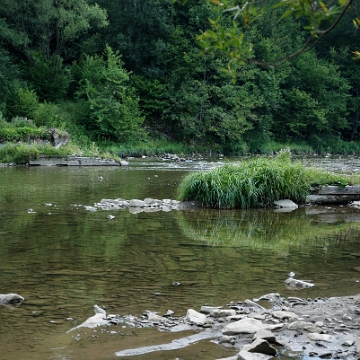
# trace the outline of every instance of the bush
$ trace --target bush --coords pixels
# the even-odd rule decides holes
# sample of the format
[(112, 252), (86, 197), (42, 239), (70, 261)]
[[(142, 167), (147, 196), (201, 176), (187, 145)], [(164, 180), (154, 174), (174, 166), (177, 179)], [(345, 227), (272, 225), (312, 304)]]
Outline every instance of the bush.
[(39, 105), (34, 111), (33, 114), (33, 119), (36, 125), (38, 126), (42, 126), (55, 127), (59, 124), (61, 123), (61, 117), (59, 109), (57, 105), (50, 103), (45, 102), (40, 104)]
[(28, 163), (30, 159), (36, 159), (39, 157), (40, 153), (36, 147), (23, 144), (7, 144), (0, 148), (0, 162), (5, 163), (9, 163), (24, 164)]
[(48, 139), (49, 135), (45, 128), (36, 128), (30, 123), (23, 127), (21, 122), (19, 127), (12, 123), (8, 124), (0, 125), (0, 142), (22, 141), (27, 142), (31, 140)]
[(31, 90), (27, 88), (17, 88), (14, 93), (11, 97), (7, 104), (6, 110), (7, 112), (7, 118), (11, 118), (19, 116), (20, 117), (27, 117), (31, 118), (34, 112), (37, 108), (39, 104), (37, 96), (34, 90)]

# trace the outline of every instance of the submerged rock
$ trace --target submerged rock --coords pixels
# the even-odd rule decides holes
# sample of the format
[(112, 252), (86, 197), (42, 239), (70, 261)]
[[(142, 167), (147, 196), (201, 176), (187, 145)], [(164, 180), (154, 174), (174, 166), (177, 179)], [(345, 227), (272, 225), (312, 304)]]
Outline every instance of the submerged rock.
[(70, 332), (81, 327), (92, 328), (99, 326), (106, 325), (110, 322), (106, 319), (106, 311), (98, 306), (99, 305), (94, 305), (94, 309), (95, 315), (89, 318), (81, 324), (67, 331), (68, 334)]
[(0, 294), (0, 305), (7, 307), (12, 308), (18, 307), (25, 299), (21, 296), (15, 293), (9, 293), (7, 294)]
[(161, 199), (163, 200), (148, 198), (143, 199), (145, 200), (135, 199), (127, 200), (120, 198), (116, 199), (103, 199), (98, 203), (96, 203), (92, 206), (84, 206), (85, 210), (90, 211), (97, 211), (98, 209), (105, 210), (117, 210), (128, 209), (130, 213), (136, 214), (142, 212), (168, 211), (175, 210), (188, 210), (196, 208), (201, 208), (202, 204), (199, 202), (188, 202), (190, 201), (181, 202), (177, 200), (169, 199)]
[(289, 272), (289, 277), (285, 282), (286, 287), (287, 287), (291, 289), (302, 289), (309, 288), (314, 286), (316, 285), (312, 283), (307, 280), (299, 280), (294, 278), (295, 274), (296, 273), (291, 272), (290, 274)]

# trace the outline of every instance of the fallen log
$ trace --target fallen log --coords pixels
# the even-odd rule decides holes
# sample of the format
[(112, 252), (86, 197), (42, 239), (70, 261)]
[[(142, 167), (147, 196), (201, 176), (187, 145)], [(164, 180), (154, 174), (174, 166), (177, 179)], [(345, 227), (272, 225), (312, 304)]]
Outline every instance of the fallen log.
[(311, 194), (306, 197), (306, 203), (323, 204), (345, 204), (354, 201), (360, 200), (360, 185), (355, 185), (353, 186), (347, 186), (343, 187), (335, 186), (327, 186), (315, 187), (311, 189)]

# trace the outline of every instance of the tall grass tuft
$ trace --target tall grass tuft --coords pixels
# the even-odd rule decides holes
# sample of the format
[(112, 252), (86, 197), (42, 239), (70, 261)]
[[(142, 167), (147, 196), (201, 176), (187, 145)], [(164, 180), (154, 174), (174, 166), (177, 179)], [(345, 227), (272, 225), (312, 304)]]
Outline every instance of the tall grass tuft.
[(254, 158), (240, 162), (225, 165), (208, 172), (191, 173), (184, 178), (177, 189), (178, 199), (183, 201), (187, 200), (200, 201), (205, 207), (228, 209), (243, 209), (268, 206), (276, 200), (283, 199), (290, 199), (296, 202), (304, 203), (312, 184), (325, 184), (348, 185), (348, 180), (342, 176), (338, 176), (324, 172), (314, 172), (314, 169), (308, 169), (298, 162), (292, 163), (290, 150), (283, 150), (275, 158)]

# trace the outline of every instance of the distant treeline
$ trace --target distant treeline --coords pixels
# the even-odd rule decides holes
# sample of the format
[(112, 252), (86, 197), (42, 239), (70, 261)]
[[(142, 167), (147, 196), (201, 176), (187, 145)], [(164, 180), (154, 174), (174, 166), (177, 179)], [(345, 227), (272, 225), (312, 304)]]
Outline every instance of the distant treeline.
[[(359, 142), (360, 131), (359, 127), (360, 63), (352, 58), (352, 50), (359, 50), (359, 35), (352, 23), (356, 4), (348, 12), (339, 24), (313, 49), (277, 67), (247, 66), (240, 70), (235, 78), (231, 78), (225, 70), (229, 59), (222, 53), (202, 53), (195, 38), (209, 27), (209, 18), (221, 18), (225, 26), (231, 19), (224, 16), (206, 0), (191, 1), (184, 4), (169, 0), (5, 0), (0, 3), (0, 127), (14, 119), (25, 118), (32, 119), (36, 126), (56, 127), (69, 131), (75, 139), (121, 143), (158, 138), (227, 153), (263, 152), (268, 142), (309, 144), (313, 149), (341, 152), (345, 144)], [(257, 59), (268, 62), (295, 51), (307, 40), (301, 19), (286, 18), (279, 22), (280, 10), (271, 7), (273, 1), (269, 0), (267, 10), (247, 34), (254, 45), (253, 51)]]

